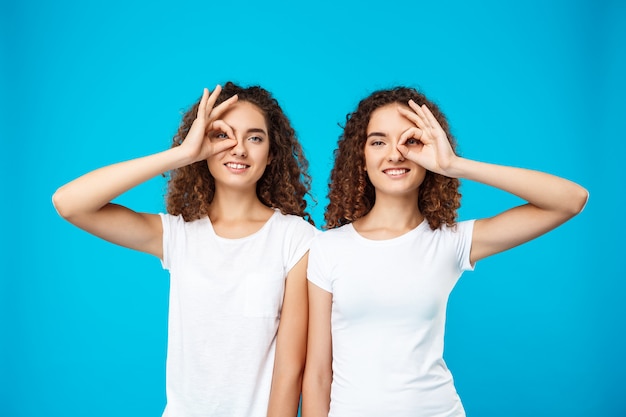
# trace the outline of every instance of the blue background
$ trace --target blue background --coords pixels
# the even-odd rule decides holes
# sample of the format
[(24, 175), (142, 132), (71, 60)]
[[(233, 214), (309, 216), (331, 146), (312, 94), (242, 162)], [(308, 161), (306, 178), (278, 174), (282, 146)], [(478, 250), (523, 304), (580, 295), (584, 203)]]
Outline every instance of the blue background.
[[(346, 113), (374, 89), (403, 84), (419, 87), (446, 111), (463, 155), (476, 159), (543, 170), (572, 179), (590, 189), (591, 199), (583, 213), (562, 227), (530, 243), (479, 263), (475, 272), (465, 274), (450, 298), (445, 356), (469, 416), (626, 416), (626, 342), (624, 329), (626, 286), (619, 229), (624, 212), (623, 158), (625, 147), (626, 6), (621, 1), (460, 1), (292, 2), (40, 1), (1, 2), (0, 97), (0, 161), (5, 177), (1, 187), (0, 316), (0, 417), (63, 416), (160, 416), (164, 401), (168, 277), (157, 259), (106, 243), (66, 223), (56, 215), (49, 198), (58, 186), (94, 168), (168, 148), (183, 111), (207, 88), (230, 79), (246, 85), (258, 83), (275, 93), (297, 130), (310, 160), (318, 204), (312, 212), (321, 226), (332, 153)], [(464, 181), (461, 219), (491, 216), (520, 201), (496, 190)], [(157, 178), (118, 199), (138, 211), (163, 211), (164, 178)]]

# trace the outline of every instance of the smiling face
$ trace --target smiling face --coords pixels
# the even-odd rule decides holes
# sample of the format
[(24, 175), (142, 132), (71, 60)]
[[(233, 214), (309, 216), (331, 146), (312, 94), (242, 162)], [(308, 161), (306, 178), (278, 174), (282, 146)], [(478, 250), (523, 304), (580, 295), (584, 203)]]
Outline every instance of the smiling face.
[(219, 130), (210, 133), (209, 137), (211, 141), (217, 142), (228, 138), (237, 140), (237, 144), (233, 147), (210, 157), (207, 161), (209, 170), (214, 178), (216, 187), (223, 185), (240, 189), (256, 190), (256, 185), (270, 161), (269, 153), (270, 147), (268, 129), (264, 115), (258, 107), (246, 101), (239, 101), (221, 117), (221, 121), (230, 128), (230, 132)]
[[(390, 195), (408, 197), (415, 197), (416, 202), (419, 187), (422, 183), (427, 171), (419, 165), (404, 158), (397, 148), (402, 134), (411, 128), (416, 127), (413, 123), (399, 113), (398, 108), (403, 107), (408, 108), (408, 106), (402, 106), (398, 103), (392, 103), (379, 108), (372, 112), (367, 129), (367, 136), (364, 149), (365, 167), (369, 178), (375, 189), (377, 198), (385, 194)], [(406, 142), (406, 146), (421, 146), (418, 140), (410, 139)]]

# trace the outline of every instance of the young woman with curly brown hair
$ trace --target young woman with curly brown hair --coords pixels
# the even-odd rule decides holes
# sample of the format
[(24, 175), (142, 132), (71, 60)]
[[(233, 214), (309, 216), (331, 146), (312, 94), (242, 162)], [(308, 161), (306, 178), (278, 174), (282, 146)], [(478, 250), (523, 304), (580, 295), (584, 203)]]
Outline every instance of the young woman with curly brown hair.
[[(210, 93), (205, 89), (201, 99), (185, 114), (170, 150), (95, 170), (61, 187), (54, 195), (53, 202), (60, 215), (78, 227), (113, 243), (155, 255), (170, 272), (170, 292), (167, 369), (167, 404), (163, 415), (169, 417), (200, 415), (239, 417), (294, 416), (298, 407), (306, 348), (307, 310), (306, 256), (316, 228), (307, 219), (305, 196), (310, 187), (306, 161), (293, 129), (278, 103), (267, 91), (259, 87), (242, 88), (230, 82)], [(170, 172), (166, 214), (139, 213), (110, 202), (122, 193), (164, 172)]]
[[(587, 191), (575, 183), (541, 172), (477, 162), (457, 156), (446, 118), (435, 104), (413, 88), (399, 87), (376, 92), (360, 102), (356, 111), (349, 115), (336, 154), (330, 182), (329, 203), (325, 214), (327, 231), (314, 239), (309, 254), (309, 339), (303, 390), (303, 417), (329, 416), (354, 417), (384, 416), (405, 417), (441, 417), (464, 416), (465, 412), (443, 358), (444, 326), (448, 296), (463, 271), (472, 269), (477, 261), (531, 240), (563, 223), (581, 211), (587, 200)], [(489, 218), (456, 223), (460, 199), (459, 178), (475, 181), (501, 189), (524, 199), (527, 203)]]

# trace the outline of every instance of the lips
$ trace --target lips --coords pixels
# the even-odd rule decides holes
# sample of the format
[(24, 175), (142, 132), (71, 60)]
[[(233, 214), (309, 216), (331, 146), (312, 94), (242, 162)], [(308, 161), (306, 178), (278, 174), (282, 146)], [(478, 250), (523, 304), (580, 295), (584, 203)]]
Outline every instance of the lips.
[(404, 168), (391, 168), (393, 169), (389, 169), (383, 170), (384, 173), (390, 176), (398, 176), (403, 175), (409, 172), (411, 170)]
[(237, 170), (241, 170), (244, 169), (249, 168), (249, 165), (239, 163), (229, 162), (225, 164), (226, 167)]

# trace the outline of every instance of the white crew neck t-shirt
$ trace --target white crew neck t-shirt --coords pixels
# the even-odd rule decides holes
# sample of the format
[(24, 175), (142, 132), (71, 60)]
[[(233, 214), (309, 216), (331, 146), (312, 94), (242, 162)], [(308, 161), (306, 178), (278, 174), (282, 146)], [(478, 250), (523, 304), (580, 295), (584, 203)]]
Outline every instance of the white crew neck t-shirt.
[(263, 227), (252, 235), (238, 239), (228, 239), (217, 236), (208, 217), (186, 223), (181, 216), (161, 214), (163, 229), (163, 267), (170, 271), (170, 287), (166, 376), (167, 403), (163, 417), (266, 417), (274, 360), (276, 339), (287, 274), (308, 250), (316, 229), (300, 217), (275, 212)]
[(454, 386), (452, 376), (443, 359), (446, 308), (449, 295), (463, 271), (472, 269), (469, 259), (474, 221), (459, 222), (453, 229), (445, 226), (433, 231), (425, 220), (418, 227), (399, 237), (385, 240), (370, 240), (360, 235), (351, 224), (324, 232), (314, 239), (309, 253), (308, 280), (332, 294), (331, 330), (332, 334), (332, 366), (333, 374), (329, 417), (454, 417), (466, 415)]

